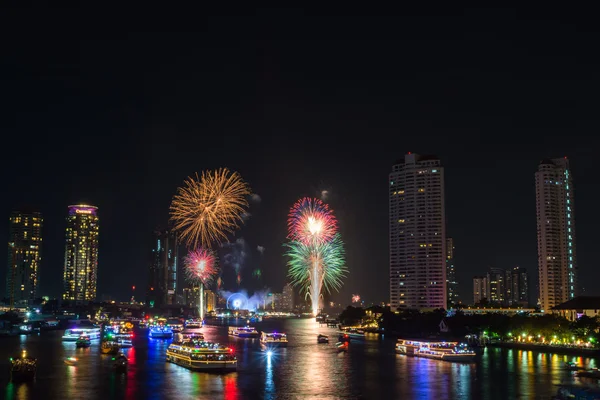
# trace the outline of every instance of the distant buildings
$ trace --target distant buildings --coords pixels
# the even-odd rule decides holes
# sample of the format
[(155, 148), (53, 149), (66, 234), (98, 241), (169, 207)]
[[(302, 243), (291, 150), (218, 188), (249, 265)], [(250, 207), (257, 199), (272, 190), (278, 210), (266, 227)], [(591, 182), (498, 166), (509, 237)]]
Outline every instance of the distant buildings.
[(185, 305), (192, 308), (198, 308), (199, 304), (199, 287), (194, 287), (192, 288), (184, 288), (183, 291), (183, 296)]
[(99, 222), (97, 212), (97, 207), (88, 205), (72, 205), (68, 207), (64, 272), (63, 279), (64, 285), (63, 300), (82, 302), (94, 301), (96, 297), (98, 265), (98, 244)]
[(578, 293), (576, 248), (575, 247), (575, 233), (573, 183), (567, 157), (556, 159), (546, 159), (541, 162), (535, 175), (536, 191), (539, 289), (539, 299), (542, 312), (550, 312), (553, 307), (574, 298)]
[(31, 304), (37, 295), (39, 269), (41, 261), (42, 230), (43, 220), (41, 213), (37, 212), (13, 211), (9, 218), (8, 257), (8, 266), (6, 280), (6, 295), (9, 300), (10, 307), (25, 307)]
[(507, 306), (529, 307), (529, 297), (528, 276), (525, 268), (517, 267), (507, 270), (499, 268), (491, 267), (485, 276), (475, 276), (473, 279), (473, 291), (474, 295), (473, 300), (473, 304), (486, 303)]
[(290, 312), (293, 311), (294, 305), (294, 293), (293, 286), (289, 283), (283, 287), (282, 298), (282, 311)]
[(448, 307), (455, 306), (458, 302), (458, 284), (456, 278), (455, 268), (454, 261), (454, 246), (452, 237), (446, 237), (446, 272), (447, 294), (448, 299), (447, 301)]
[(147, 303), (154, 307), (176, 304), (177, 280), (177, 276), (179, 260), (177, 239), (175, 233), (168, 230), (157, 229), (154, 233), (153, 236), (149, 274), (149, 284), (147, 292)]
[(208, 312), (215, 311), (217, 307), (217, 298), (216, 293), (211, 290), (205, 289), (204, 291), (205, 299), (205, 303), (206, 311)]
[(439, 159), (435, 157), (408, 153), (402, 160), (395, 164), (389, 176), (390, 290), (390, 302), (392, 310), (401, 309), (426, 309), (447, 308), (446, 272), (447, 256), (446, 252), (444, 190), (444, 170)]

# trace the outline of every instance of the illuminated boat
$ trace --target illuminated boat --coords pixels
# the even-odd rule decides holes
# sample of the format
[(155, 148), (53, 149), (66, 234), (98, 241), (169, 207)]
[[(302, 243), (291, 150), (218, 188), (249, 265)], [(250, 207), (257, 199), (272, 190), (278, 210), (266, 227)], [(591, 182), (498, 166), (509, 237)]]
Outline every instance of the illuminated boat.
[(396, 347), (396, 353), (439, 360), (461, 362), (470, 362), (475, 361), (476, 353), (464, 344), (457, 342), (447, 342), (443, 341), (439, 342), (398, 339)]
[(232, 336), (243, 338), (255, 338), (259, 337), (259, 334), (257, 330), (253, 327), (246, 326), (244, 327), (229, 327), (229, 335)]
[(175, 334), (174, 337), (176, 341), (195, 340), (204, 341), (204, 336), (202, 333), (194, 332), (187, 332), (183, 331), (185, 332)]
[(91, 340), (86, 335), (82, 335), (77, 339), (76, 343), (76, 347), (79, 348), (87, 348), (91, 346)]
[(75, 327), (66, 330), (62, 338), (63, 341), (77, 341), (82, 335), (87, 337), (91, 340), (99, 339), (101, 336), (101, 329), (98, 327)]
[(160, 326), (154, 326), (150, 328), (149, 335), (152, 338), (172, 338), (173, 336), (173, 331), (170, 327)]
[(179, 318), (171, 318), (166, 322), (166, 326), (172, 330), (175, 333), (183, 331), (184, 327), (184, 325)]
[(280, 347), (287, 347), (288, 342), (286, 333), (279, 333), (275, 332), (269, 333), (265, 332), (261, 332), (260, 339), (260, 343), (263, 348)]
[(11, 381), (16, 382), (24, 382), (34, 380), (36, 375), (37, 367), (37, 359), (29, 357), (24, 349), (22, 353), (19, 357), (11, 358), (10, 359), (11, 364), (10, 369), (10, 375)]
[(365, 331), (359, 328), (346, 328), (342, 329), (342, 332), (354, 338), (364, 338), (365, 336)]
[(349, 342), (347, 341), (343, 341), (345, 342), (338, 342), (336, 343), (336, 347), (338, 351), (338, 352), (347, 351), (349, 347)]
[(100, 349), (102, 354), (118, 354), (120, 349), (118, 343), (114, 341), (103, 341)]
[(198, 329), (202, 327), (202, 321), (198, 319), (190, 319), (185, 322), (185, 328), (188, 329)]
[(232, 348), (213, 343), (195, 340), (186, 340), (182, 342), (174, 342), (170, 344), (166, 352), (166, 360), (191, 370), (200, 371), (217, 371), (222, 372), (235, 371), (237, 368), (237, 360)]

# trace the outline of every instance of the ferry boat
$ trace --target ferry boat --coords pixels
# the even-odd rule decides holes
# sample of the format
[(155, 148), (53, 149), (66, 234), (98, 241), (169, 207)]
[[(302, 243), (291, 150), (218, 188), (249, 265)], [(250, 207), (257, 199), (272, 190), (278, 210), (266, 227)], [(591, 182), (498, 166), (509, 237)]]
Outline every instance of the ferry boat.
[(476, 353), (465, 345), (458, 342), (444, 342), (420, 341), (412, 340), (398, 339), (396, 347), (396, 353), (439, 360), (461, 362), (470, 362), (474, 361), (476, 357)]
[(101, 336), (101, 329), (98, 327), (89, 327), (85, 328), (81, 327), (75, 327), (66, 330), (62, 338), (63, 341), (71, 341), (75, 342), (82, 336), (87, 336), (91, 340), (99, 339)]
[(10, 377), (11, 381), (16, 382), (21, 382), (30, 381), (35, 379), (37, 368), (37, 359), (29, 357), (24, 349), (20, 357), (10, 358), (11, 365), (10, 370)]
[(91, 341), (88, 336), (82, 335), (77, 339), (76, 343), (76, 347), (79, 348), (86, 348), (90, 347), (91, 343)]
[(185, 328), (188, 329), (198, 329), (202, 327), (202, 321), (198, 319), (190, 319), (185, 322)]
[(255, 338), (259, 337), (259, 334), (257, 330), (253, 327), (246, 326), (244, 327), (229, 327), (229, 335), (232, 336), (243, 338)]
[(166, 352), (166, 360), (191, 370), (200, 371), (223, 371), (221, 372), (234, 371), (237, 369), (237, 359), (232, 349), (215, 343), (195, 340), (186, 340), (182, 342), (174, 342), (170, 344)]
[(170, 327), (158, 326), (154, 326), (150, 328), (149, 336), (152, 338), (172, 338), (173, 336), (173, 331)]
[(288, 342), (286, 333), (280, 333), (274, 332), (270, 333), (264, 332), (261, 332), (260, 341), (260, 345), (266, 348), (277, 347), (287, 347)]

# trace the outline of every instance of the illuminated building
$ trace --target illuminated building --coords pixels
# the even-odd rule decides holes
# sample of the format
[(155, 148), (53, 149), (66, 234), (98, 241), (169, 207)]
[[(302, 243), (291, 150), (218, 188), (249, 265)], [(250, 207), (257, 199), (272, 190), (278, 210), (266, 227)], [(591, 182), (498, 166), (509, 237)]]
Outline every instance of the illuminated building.
[(506, 270), (499, 268), (491, 267), (487, 275), (487, 290), (488, 298), (487, 298), (490, 303), (494, 303), (501, 304), (505, 303), (505, 297), (506, 291), (505, 280)]
[(37, 294), (39, 270), (41, 259), (41, 251), (42, 239), (41, 235), (43, 220), (41, 213), (35, 212), (13, 211), (10, 216), (9, 221), (8, 256), (8, 267), (6, 281), (6, 297), (10, 299), (10, 307), (25, 307), (32, 303)]
[(209, 312), (214, 311), (216, 310), (217, 302), (216, 295), (213, 291), (205, 289), (204, 291), (205, 297), (205, 301), (206, 311)]
[(447, 303), (446, 286), (446, 233), (444, 195), (444, 169), (436, 156), (426, 156), (408, 153), (405, 157), (394, 165), (389, 177), (390, 290), (390, 301), (391, 309), (431, 309), (446, 308)]
[(510, 285), (511, 289), (510, 296), (510, 300), (509, 304), (515, 306), (529, 306), (529, 300), (528, 277), (527, 269), (520, 267), (514, 267), (511, 271), (507, 271), (507, 274), (510, 273)]
[(153, 238), (149, 274), (149, 286), (147, 292), (147, 303), (153, 307), (159, 307), (165, 305), (176, 304), (177, 299), (176, 295), (177, 287), (178, 249), (178, 243), (175, 233), (167, 230), (157, 229), (154, 233)]
[(450, 237), (446, 237), (446, 275), (448, 303), (448, 307), (452, 307), (458, 303), (458, 284), (456, 280), (455, 268), (454, 261), (454, 250), (453, 239)]
[(541, 162), (535, 175), (536, 191), (539, 289), (539, 298), (542, 312), (550, 312), (553, 307), (574, 298), (578, 293), (576, 248), (575, 233), (573, 183), (567, 157), (558, 159), (546, 159)]
[(473, 278), (473, 292), (474, 296), (473, 299), (473, 303), (476, 304), (481, 303), (482, 300), (488, 300), (488, 287), (487, 276), (477, 276)]
[(196, 287), (192, 288), (184, 288), (183, 290), (183, 294), (185, 305), (189, 307), (197, 309), (198, 308), (199, 300), (199, 287)]
[(78, 302), (94, 301), (96, 297), (98, 262), (98, 242), (99, 222), (97, 212), (97, 207), (86, 205), (72, 205), (68, 207), (64, 272), (63, 278), (64, 286), (63, 299)]
[(293, 310), (294, 306), (294, 295), (293, 286), (289, 283), (283, 287), (282, 296), (282, 311), (290, 312)]

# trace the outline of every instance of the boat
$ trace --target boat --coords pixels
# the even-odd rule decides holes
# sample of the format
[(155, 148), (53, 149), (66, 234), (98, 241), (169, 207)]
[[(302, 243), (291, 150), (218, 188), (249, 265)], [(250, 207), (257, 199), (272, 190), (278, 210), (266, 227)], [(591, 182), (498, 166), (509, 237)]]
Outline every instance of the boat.
[(260, 343), (263, 348), (282, 347), (287, 347), (288, 342), (286, 333), (280, 333), (274, 332), (270, 333), (262, 331), (260, 337)]
[(77, 358), (73, 357), (68, 357), (68, 358), (64, 360), (64, 363), (70, 366), (76, 366), (78, 361)]
[(232, 349), (219, 344), (196, 340), (185, 340), (182, 342), (174, 342), (169, 345), (166, 352), (166, 360), (173, 363), (191, 370), (200, 371), (218, 371), (222, 372), (235, 371), (237, 368), (237, 359)]
[(592, 368), (592, 369), (578, 371), (575, 375), (578, 377), (600, 379), (600, 369), (596, 368)]
[(202, 333), (192, 332), (185, 332), (185, 331), (176, 335), (180, 336), (180, 341), (186, 340), (190, 340), (194, 339), (197, 340), (204, 341), (204, 336)]
[(104, 354), (118, 354), (120, 349), (117, 342), (113, 341), (103, 341), (101, 345), (101, 353)]
[(166, 322), (166, 326), (172, 330), (175, 333), (183, 331), (184, 327), (184, 325), (179, 318), (171, 318)]
[(347, 328), (343, 330), (343, 333), (355, 338), (364, 338), (365, 336), (365, 331), (361, 329), (357, 328)]
[(198, 329), (202, 327), (202, 321), (198, 319), (190, 319), (185, 322), (185, 328), (188, 329)]
[(113, 363), (113, 368), (116, 373), (123, 373), (127, 372), (128, 360), (126, 356), (122, 353), (118, 353), (117, 357), (113, 358), (114, 364)]
[(259, 337), (259, 333), (258, 332), (254, 327), (246, 326), (244, 327), (229, 327), (229, 335), (232, 336), (243, 338), (255, 338)]
[(575, 399), (582, 400), (596, 400), (600, 398), (600, 391), (597, 387), (593, 387), (570, 385), (559, 385), (559, 387), (556, 395), (552, 397), (552, 400), (571, 400)]
[(449, 342), (443, 341), (437, 342), (431, 341), (398, 339), (396, 347), (396, 353), (439, 360), (461, 362), (470, 362), (475, 361), (476, 353), (474, 352), (464, 344), (457, 342)]
[(79, 348), (87, 348), (91, 346), (91, 341), (88, 336), (84, 335), (82, 335), (77, 339), (76, 343), (76, 347)]
[(338, 342), (336, 343), (336, 347), (338, 351), (339, 352), (343, 351), (347, 351), (349, 347), (349, 342), (347, 341), (343, 342)]
[(86, 336), (91, 340), (100, 339), (101, 335), (101, 331), (100, 327), (94, 327), (74, 327), (66, 330), (62, 338), (63, 341), (77, 341), (82, 335)]
[(329, 337), (325, 335), (319, 334), (317, 338), (317, 342), (321, 344), (325, 343), (329, 343)]
[(11, 365), (10, 370), (10, 377), (11, 381), (16, 382), (22, 382), (34, 380), (36, 375), (37, 367), (37, 359), (28, 356), (24, 349), (20, 357), (10, 358)]
[(585, 370), (585, 368), (580, 366), (577, 364), (573, 362), (565, 362), (563, 368), (563, 369), (573, 371)]
[(172, 338), (173, 336), (173, 331), (170, 327), (160, 326), (154, 326), (150, 328), (149, 332), (149, 336), (152, 338)]
[(343, 333), (341, 334), (340, 334), (338, 338), (338, 342), (343, 342), (341, 343), (350, 342), (350, 338), (348, 334)]

